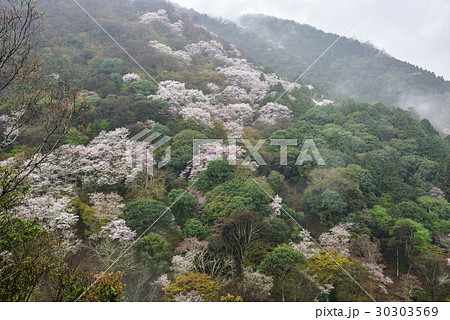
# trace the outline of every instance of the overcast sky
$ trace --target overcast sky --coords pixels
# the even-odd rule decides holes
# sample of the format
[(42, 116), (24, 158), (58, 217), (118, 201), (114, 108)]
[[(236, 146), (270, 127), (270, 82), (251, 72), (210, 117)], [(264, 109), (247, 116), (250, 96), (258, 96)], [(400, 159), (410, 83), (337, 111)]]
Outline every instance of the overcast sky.
[[(372, 9), (365, 14), (345, 35), (349, 37), (355, 37), (364, 41), (369, 41), (393, 56), (432, 71), (438, 76), (443, 76), (446, 80), (450, 80), (450, 0), (379, 0)], [(220, 16), (234, 21), (239, 15), (247, 13), (261, 13), (308, 24), (325, 31), (342, 35), (358, 17), (375, 1), (372, 0), (246, 0), (171, 0), (183, 6), (216, 17)]]

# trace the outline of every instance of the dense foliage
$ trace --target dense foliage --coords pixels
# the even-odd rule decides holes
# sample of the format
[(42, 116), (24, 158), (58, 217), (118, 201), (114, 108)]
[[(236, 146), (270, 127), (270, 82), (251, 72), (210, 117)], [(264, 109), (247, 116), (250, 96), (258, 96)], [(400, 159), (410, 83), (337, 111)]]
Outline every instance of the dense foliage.
[[(143, 66), (145, 73), (72, 2), (41, 0), (41, 9), (46, 11), (44, 39), (37, 43), (36, 54), (42, 61), (41, 72), (57, 84), (69, 82), (81, 88), (73, 104), (86, 104), (80, 117), (73, 120), (60, 141), (43, 157), (45, 147), (32, 152), (46, 136), (37, 122), (1, 151), (0, 299), (4, 301), (367, 301), (444, 301), (449, 299), (450, 167), (450, 139), (441, 137), (428, 120), (419, 121), (411, 112), (377, 103), (371, 104), (345, 98), (333, 102), (325, 90), (305, 83), (294, 84), (252, 61), (245, 51), (227, 42), (194, 21), (194, 15), (163, 1), (89, 1), (85, 10), (95, 13), (103, 27)], [(166, 142), (154, 150), (155, 161), (152, 172), (148, 171), (148, 143), (132, 137), (142, 132)], [(209, 139), (194, 157), (194, 139)], [(303, 142), (312, 140), (317, 148), (308, 153)], [(314, 150), (323, 157), (324, 166), (315, 161)], [(169, 152), (172, 160), (166, 165), (158, 166)], [(216, 21), (215, 26), (227, 31), (230, 25)], [(279, 138), (291, 141), (287, 147), (278, 145)], [(36, 171), (27, 166), (30, 158), (36, 162)], [(28, 176), (8, 189), (25, 171)], [(2, 94), (1, 107), (11, 102)], [(11, 112), (0, 120), (14, 118)], [(298, 158), (307, 159), (299, 165)]]

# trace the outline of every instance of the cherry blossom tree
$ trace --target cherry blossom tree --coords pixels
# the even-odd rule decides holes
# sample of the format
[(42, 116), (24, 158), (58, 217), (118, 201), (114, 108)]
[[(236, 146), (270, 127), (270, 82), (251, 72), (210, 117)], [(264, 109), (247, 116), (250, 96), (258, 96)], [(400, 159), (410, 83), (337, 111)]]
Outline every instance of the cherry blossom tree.
[(125, 273), (138, 267), (138, 263), (136, 259), (136, 251), (134, 247), (130, 247), (133, 243), (136, 236), (136, 233), (128, 228), (122, 218), (114, 221), (103, 227), (99, 235), (93, 235), (86, 246), (90, 251), (93, 257), (100, 263), (102, 270), (110, 269), (113, 272), (120, 271), (125, 274)]
[(71, 199), (64, 197), (57, 199), (51, 195), (44, 195), (39, 197), (29, 197), (25, 198), (23, 204), (14, 208), (14, 213), (21, 219), (32, 221), (37, 219), (45, 230), (52, 231), (59, 229), (69, 229), (78, 219), (76, 215), (72, 214), (69, 204)]
[(125, 74), (122, 78), (122, 80), (125, 84), (129, 84), (133, 82), (133, 81), (137, 81), (141, 80), (141, 77), (138, 75), (134, 73), (127, 73), (129, 74)]
[(118, 218), (122, 213), (126, 205), (122, 204), (123, 198), (116, 193), (111, 193), (107, 194), (101, 193), (92, 193), (89, 195), (91, 203), (93, 203), (93, 209), (95, 210), (97, 219), (102, 220), (114, 220)]
[(165, 289), (166, 287), (170, 285), (170, 282), (168, 278), (167, 274), (161, 274), (157, 279), (152, 282), (153, 285), (156, 285), (161, 287), (161, 289)]
[(59, 190), (64, 189), (79, 182), (84, 186), (88, 186), (97, 185), (98, 186), (115, 184), (124, 181), (128, 183), (134, 180), (139, 172), (139, 168), (134, 168), (130, 167), (128, 156), (129, 151), (133, 149), (140, 150), (133, 155), (140, 158), (135, 160), (142, 163), (144, 161), (141, 158), (146, 156), (145, 148), (147, 144), (144, 142), (132, 141), (128, 139), (128, 130), (124, 128), (119, 128), (115, 130), (108, 132), (103, 131), (86, 146), (80, 145), (76, 146), (68, 145), (64, 145), (59, 148), (52, 154), (48, 158), (40, 167), (40, 172), (31, 177), (33, 181), (33, 185), (44, 191), (56, 189)]
[(270, 204), (271, 212), (271, 214), (269, 218), (272, 219), (276, 217), (281, 215), (282, 205), (282, 199), (280, 196), (276, 195), (273, 200)]
[(251, 268), (247, 267), (244, 270), (242, 280), (240, 284), (240, 290), (242, 290), (241, 294), (245, 297), (246, 301), (265, 301), (270, 297), (270, 292), (269, 292), (273, 285), (273, 280), (271, 276), (265, 275), (256, 271), (255, 273)]
[(159, 99), (169, 102), (170, 110), (173, 114), (178, 115), (178, 113), (182, 108), (189, 107), (191, 108), (200, 107), (203, 105), (208, 105), (209, 101), (208, 97), (204, 95), (202, 91), (195, 89), (186, 89), (185, 84), (177, 81), (170, 80), (160, 82), (157, 93), (148, 97), (150, 99)]
[(329, 104), (333, 103), (334, 101), (326, 99), (324, 99), (321, 101), (317, 101), (314, 99), (312, 99), (316, 106), (327, 106)]
[(194, 265), (196, 254), (197, 256), (198, 251), (192, 250), (188, 252), (184, 255), (175, 255), (172, 259), (172, 264), (170, 268), (176, 278), (177, 277), (183, 274), (187, 274), (191, 271), (195, 269), (195, 263)]
[(179, 50), (175, 51), (170, 48), (170, 47), (155, 40), (151, 40), (150, 42), (149, 40), (149, 47), (154, 49), (160, 52), (173, 55), (178, 57), (182, 62), (186, 64), (190, 64), (192, 60), (191, 55), (187, 52), (183, 50)]
[(169, 19), (165, 10), (161, 9), (155, 12), (149, 12), (139, 17), (139, 22), (147, 24), (156, 25), (161, 25), (165, 27), (173, 33), (177, 35), (181, 35), (182, 31), (184, 30), (184, 26), (182, 21), (178, 21), (174, 23), (171, 23), (170, 19)]
[[(217, 65), (216, 71), (224, 74), (231, 84), (221, 91), (219, 87), (212, 83), (208, 84), (209, 94), (205, 94), (201, 91), (196, 89), (186, 89), (185, 84), (175, 81), (161, 81), (157, 94), (149, 96), (149, 99), (161, 99), (167, 101), (170, 106), (170, 112), (175, 116), (180, 116), (184, 119), (193, 118), (208, 126), (212, 126), (211, 121), (216, 120), (225, 123), (229, 134), (234, 138), (241, 137), (243, 124), (250, 122), (253, 117), (253, 111), (250, 105), (256, 106), (255, 103), (263, 99), (269, 92), (270, 86), (280, 83), (287, 91), (301, 86), (281, 79), (274, 74), (265, 75), (246, 60), (239, 57), (241, 53), (234, 47), (227, 51), (223, 45), (214, 40), (208, 42), (204, 41), (187, 45), (183, 50), (174, 51), (170, 47), (156, 41), (150, 41), (149, 45), (158, 51), (177, 56), (188, 65), (194, 55), (201, 55), (214, 60)], [(287, 107), (279, 104), (269, 103), (261, 109), (261, 117), (260, 121), (274, 124), (276, 119), (290, 117), (292, 113)], [(156, 19), (152, 13), (151, 19)]]
[(258, 119), (259, 122), (267, 123), (271, 124), (275, 124), (276, 120), (282, 118), (291, 118), (292, 114), (292, 111), (287, 107), (283, 105), (277, 103), (273, 103), (271, 102), (263, 106), (260, 110), (260, 116)]
[(12, 213), (17, 218), (27, 221), (36, 221), (42, 229), (52, 233), (57, 241), (54, 245), (53, 250), (60, 252), (63, 254), (67, 252), (74, 252), (78, 250), (80, 244), (80, 240), (76, 238), (72, 228), (78, 220), (78, 218), (72, 211), (69, 198), (67, 197), (56, 198), (52, 195), (48, 194), (36, 197), (31, 196), (31, 193), (23, 200), (21, 205), (14, 207)]
[(227, 52), (222, 45), (222, 44), (214, 40), (208, 42), (204, 41), (201, 41), (197, 43), (190, 44), (185, 47), (185, 51), (192, 55), (203, 55), (214, 60), (216, 62), (220, 64), (226, 65), (230, 65), (234, 63), (235, 59), (227, 57), (230, 54), (234, 54), (236, 51)]
[(330, 250), (340, 252), (341, 256), (346, 257), (350, 256), (350, 237), (351, 235), (349, 230), (355, 227), (353, 223), (341, 223), (330, 229), (329, 233), (324, 233), (319, 237), (319, 241), (321, 245), (325, 248)]
[(176, 302), (204, 302), (203, 298), (203, 294), (199, 294), (197, 290), (192, 290), (186, 293), (180, 292), (174, 296), (175, 303)]
[(388, 277), (384, 275), (384, 270), (386, 266), (382, 264), (382, 255), (380, 251), (380, 241), (375, 238), (371, 240), (370, 236), (366, 234), (362, 234), (351, 240), (350, 246), (351, 248), (352, 254), (358, 258), (362, 262), (362, 266), (369, 272), (371, 279), (375, 281), (378, 285), (382, 292), (387, 293), (386, 287), (394, 282)]
[(191, 118), (192, 118), (197, 120), (203, 124), (209, 127), (212, 127), (211, 116), (211, 114), (205, 109), (207, 108), (195, 107), (186, 107), (179, 111), (179, 113), (185, 121)]
[(113, 240), (117, 240), (120, 242), (133, 242), (136, 237), (136, 232), (130, 229), (126, 224), (125, 219), (119, 219), (112, 221), (108, 224), (102, 228), (102, 233), (101, 231), (102, 236), (106, 236)]
[(168, 46), (155, 40), (151, 40), (150, 42), (149, 40), (149, 47), (156, 49), (158, 51), (169, 54), (173, 54), (173, 49)]
[(244, 127), (242, 123), (234, 121), (230, 121), (225, 123), (225, 128), (227, 133), (228, 139), (238, 139), (242, 138), (243, 134)]
[(303, 230), (299, 232), (299, 234), (302, 239), (303, 240), (299, 243), (290, 242), (291, 247), (295, 250), (299, 251), (300, 252), (308, 259), (315, 255), (319, 253), (320, 248), (319, 247), (313, 240), (310, 234), (307, 230)]
[(434, 198), (439, 200), (444, 198), (445, 194), (444, 193), (441, 189), (437, 187), (433, 187), (429, 192), (430, 196)]

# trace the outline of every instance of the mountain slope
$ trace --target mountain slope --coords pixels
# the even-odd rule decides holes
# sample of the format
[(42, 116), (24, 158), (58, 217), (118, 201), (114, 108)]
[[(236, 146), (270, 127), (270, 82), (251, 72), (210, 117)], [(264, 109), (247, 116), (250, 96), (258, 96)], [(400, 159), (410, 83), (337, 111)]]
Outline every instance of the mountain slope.
[[(356, 97), (360, 100), (373, 103), (380, 101), (385, 104), (399, 106), (405, 108), (413, 107), (424, 117), (429, 119), (442, 129), (450, 126), (450, 82), (438, 77), (434, 73), (406, 62), (400, 61), (367, 43), (361, 43), (360, 41), (343, 37), (313, 66), (313, 71), (328, 79), (334, 91)], [(296, 22), (259, 15), (246, 15), (239, 18), (239, 22), (246, 30), (259, 35), (286, 49), (290, 53), (302, 57), (309, 65), (327, 49), (329, 45), (337, 39), (338, 35), (323, 32), (307, 25), (303, 25)]]
[[(351, 96), (368, 103), (381, 102), (388, 105), (395, 105), (405, 109), (414, 108), (422, 117), (427, 118), (442, 130), (450, 127), (450, 83), (432, 72), (396, 59), (367, 43), (343, 37), (303, 76), (302, 80), (324, 88), (339, 96)], [(245, 15), (239, 18), (240, 27), (232, 22), (208, 17), (192, 11), (187, 11), (197, 23), (205, 25), (208, 29), (243, 49), (257, 61), (292, 80), (297, 78), (312, 63), (337, 39), (338, 35), (323, 32), (313, 27), (290, 21), (262, 15)]]
[[(334, 100), (320, 84), (333, 84), (314, 72), (296, 85), (274, 74), (271, 68), (257, 62), (264, 60), (288, 68), (291, 62), (304, 69), (310, 56), (303, 59), (232, 24), (215, 20), (159, 0), (88, 0), (80, 2), (138, 63), (140, 67), (72, 1), (41, 0), (47, 14), (44, 34), (35, 53), (43, 62), (42, 71), (54, 85), (75, 84), (81, 91), (75, 101), (85, 100), (87, 105), (63, 141), (24, 182), (24, 193), (9, 209), (19, 228), (33, 222), (32, 236), (40, 230), (51, 230), (36, 242), (29, 236), (33, 246), (20, 246), (11, 253), (11, 233), (0, 232), (0, 251), (6, 259), (0, 259), (0, 279), (14, 274), (7, 291), (0, 282), (0, 299), (18, 300), (16, 293), (25, 290), (30, 300), (86, 301), (318, 301), (448, 301), (450, 294), (447, 282), (434, 279), (448, 279), (450, 216), (450, 137), (442, 138), (428, 120), (419, 120), (400, 108), (342, 98)], [(38, 121), (1, 153), (2, 182), (16, 169), (26, 166), (29, 151), (42, 137), (42, 124)], [(15, 286), (16, 280), (29, 269), (17, 275), (13, 259), (29, 255), (29, 248), (44, 248), (59, 258), (37, 274), (39, 284)], [(160, 139), (156, 144), (135, 137), (138, 132)], [(197, 139), (209, 139), (196, 156), (194, 146)], [(237, 42), (228, 42), (212, 32), (236, 38)], [(337, 260), (354, 278), (348, 277), (335, 265)], [(311, 241), (311, 235), (328, 251), (328, 255)], [(10, 103), (9, 97), (0, 96), (0, 107)], [(42, 260), (33, 261), (32, 270), (40, 270)], [(410, 284), (422, 290), (401, 290)], [(12, 119), (14, 114), (0, 114), (3, 119)], [(108, 275), (98, 276), (102, 270), (108, 270)]]

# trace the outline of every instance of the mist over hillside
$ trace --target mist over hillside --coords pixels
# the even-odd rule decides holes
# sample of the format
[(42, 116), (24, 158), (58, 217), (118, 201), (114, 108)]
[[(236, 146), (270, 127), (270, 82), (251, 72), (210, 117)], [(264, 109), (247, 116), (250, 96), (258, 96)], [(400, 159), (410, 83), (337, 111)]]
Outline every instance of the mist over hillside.
[[(293, 82), (337, 36), (295, 23), (265, 16), (244, 16), (239, 25), (222, 19), (215, 19), (162, 0), (89, 0), (69, 1), (47, 0), (0, 1), (0, 30), (5, 40), (0, 45), (0, 95), (0, 301), (32, 301), (259, 302), (450, 301), (450, 136), (443, 137), (427, 119), (420, 119), (415, 111), (384, 104), (378, 100), (421, 105), (420, 112), (446, 110), (430, 103), (429, 94), (446, 97), (449, 84), (429, 72), (397, 60), (373, 46), (344, 38), (297, 83)], [(431, 119), (445, 121), (447, 113), (430, 113)]]
[[(388, 105), (394, 105), (406, 109), (415, 109), (422, 118), (426, 118), (442, 130), (450, 127), (450, 82), (438, 77), (434, 73), (391, 56), (383, 50), (375, 47), (368, 42), (343, 37), (301, 78), (305, 81), (325, 88), (337, 96), (349, 96), (368, 103), (381, 102)], [(226, 20), (216, 19), (190, 11), (195, 20), (206, 26), (213, 32), (244, 49), (259, 62), (292, 80), (301, 75), (339, 36), (335, 34), (327, 33), (308, 25), (258, 14), (250, 14), (239, 17), (238, 24)]]

